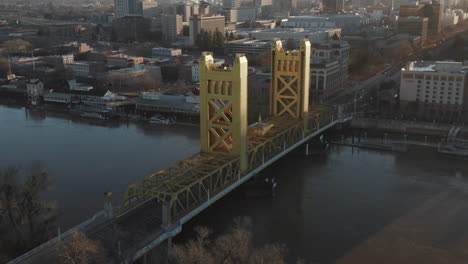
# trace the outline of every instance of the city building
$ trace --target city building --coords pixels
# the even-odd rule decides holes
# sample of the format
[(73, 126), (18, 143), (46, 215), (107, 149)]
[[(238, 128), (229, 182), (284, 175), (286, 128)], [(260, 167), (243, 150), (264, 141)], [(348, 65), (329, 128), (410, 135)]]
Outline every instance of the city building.
[(443, 6), (438, 3), (434, 3), (428, 4), (430, 3), (422, 4), (417, 3), (410, 5), (401, 5), (399, 14), (400, 18), (403, 17), (412, 17), (417, 16), (424, 17), (428, 18), (428, 32), (432, 34), (439, 34), (442, 28), (443, 12)]
[(326, 43), (319, 44), (315, 43), (312, 44), (313, 50), (310, 69), (311, 71), (311, 100), (317, 102), (321, 99), (323, 95), (327, 95), (336, 92), (339, 87), (340, 87), (348, 81), (349, 64), (350, 56), (350, 46), (348, 42), (341, 40), (336, 36)]
[(329, 14), (336, 14), (342, 12), (344, 9), (344, 0), (321, 0), (322, 8), (323, 12)]
[(420, 119), (431, 121), (439, 120), (448, 122), (461, 121), (466, 121), (466, 117), (468, 113), (468, 108), (467, 103), (468, 97), (466, 77), (467, 69), (463, 66), (461, 62), (445, 61), (425, 61), (421, 62), (409, 62), (406, 67), (402, 69), (400, 89), (400, 111), (405, 115)]
[(130, 15), (132, 16), (126, 16), (115, 19), (112, 23), (112, 38), (117, 41), (125, 42), (132, 41), (141, 41), (149, 39), (150, 37), (149, 31), (151, 27), (150, 24), (150, 20), (141, 16)]
[(355, 34), (360, 33), (363, 27), (370, 24), (371, 22), (370, 18), (362, 15), (339, 14), (337, 15), (311, 16), (293, 16), (282, 20), (281, 26), (287, 28), (341, 28), (342, 34)]
[(194, 15), (199, 13), (199, 6), (195, 4), (185, 3), (177, 3), (179, 4), (174, 4), (167, 6), (164, 7), (163, 12), (164, 14), (173, 15), (179, 15), (182, 17), (182, 21), (185, 22), (189, 22), (190, 17)]
[(158, 11), (158, 4), (156, 1), (150, 0), (144, 0), (142, 3), (142, 14), (144, 17), (151, 18), (157, 15)]
[(126, 67), (130, 67), (134, 65), (143, 63), (144, 62), (144, 58), (142, 57), (138, 57), (130, 56), (123, 54), (113, 54), (115, 55), (110, 55), (106, 56), (106, 61), (108, 66), (120, 67), (124, 68)]
[(400, 92), (400, 101), (409, 102), (418, 102), (434, 104), (457, 105), (462, 105), (464, 102), (465, 92), (466, 72), (461, 62), (441, 61), (424, 61), (420, 62), (410, 62), (406, 67), (402, 69)]
[(296, 40), (297, 43), (305, 38), (309, 39), (312, 43), (321, 43), (326, 42), (335, 35), (341, 36), (341, 29), (337, 28), (318, 28), (314, 29), (310, 28), (305, 29), (303, 28), (276, 28), (272, 29), (264, 29), (251, 31), (250, 34), (253, 39), (264, 40), (269, 40), (271, 41), (277, 38), (281, 38), (285, 42), (289, 39)]
[(57, 24), (53, 25), (47, 26), (48, 35), (52, 37), (65, 38), (76, 38), (82, 35), (82, 34), (86, 29), (86, 28), (79, 24)]
[(70, 64), (66, 64), (65, 67), (68, 71), (70, 71), (75, 78), (94, 78), (101, 74), (103, 74), (106, 70), (106, 68), (104, 64), (100, 62), (88, 61), (75, 61), (74, 63)]
[(114, 8), (115, 16), (118, 18), (130, 15), (138, 15), (142, 16), (143, 14), (143, 7), (142, 0), (114, 0)]
[(171, 57), (179, 56), (182, 55), (182, 51), (181, 49), (165, 48), (161, 47), (157, 47), (152, 49), (152, 58)]
[(39, 103), (44, 92), (44, 86), (43, 82), (38, 79), (30, 79), (26, 84), (27, 89), (26, 90), (28, 103), (29, 103), (33, 105), (37, 105)]
[(455, 11), (451, 10), (447, 10), (444, 14), (443, 18), (442, 27), (443, 28), (444, 28), (456, 25), (459, 23), (459, 16)]
[(223, 13), (226, 19), (226, 22), (234, 22), (251, 21), (256, 20), (257, 14), (257, 9), (253, 7), (244, 7), (242, 8), (235, 8), (225, 9), (224, 8)]
[(183, 20), (181, 15), (169, 14), (165, 14), (161, 16), (162, 35), (164, 40), (168, 42), (175, 42), (180, 35), (182, 35), (183, 31)]
[(223, 0), (223, 8), (236, 8), (240, 7), (241, 3), (241, 1), (239, 0)]
[(108, 71), (108, 75), (111, 80), (120, 81), (126, 80), (130, 79), (135, 78), (147, 72), (147, 69), (145, 65), (142, 64), (138, 64), (131, 67)]
[(423, 45), (427, 41), (428, 27), (428, 18), (422, 17), (401, 17), (398, 21), (397, 28), (397, 32), (400, 34), (407, 34), (417, 36), (421, 36), (421, 41)]
[(224, 36), (225, 17), (223, 16), (212, 16), (194, 15), (194, 16), (190, 18), (190, 30), (189, 28), (190, 35), (190, 44), (194, 46), (197, 35), (202, 31), (213, 32), (217, 30), (223, 34)]
[[(192, 82), (197, 82), (201, 79), (199, 79), (200, 75), (199, 70), (199, 66), (198, 61), (194, 61), (192, 64), (191, 68), (192, 70)], [(225, 63), (225, 60), (223, 59), (214, 59), (214, 65), (219, 68), (220, 67)]]
[(225, 53), (229, 55), (230, 54), (243, 53), (252, 56), (257, 56), (263, 53), (268, 52), (271, 50), (271, 41), (259, 40), (243, 39), (239, 39), (241, 40), (232, 40), (234, 41), (225, 42)]

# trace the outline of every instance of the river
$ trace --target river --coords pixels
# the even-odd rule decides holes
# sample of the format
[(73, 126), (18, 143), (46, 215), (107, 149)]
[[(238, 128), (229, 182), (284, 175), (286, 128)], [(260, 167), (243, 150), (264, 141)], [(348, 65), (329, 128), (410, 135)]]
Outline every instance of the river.
[[(278, 195), (273, 198), (245, 198), (239, 190), (225, 197), (184, 226), (182, 238), (191, 237), (194, 225), (205, 225), (213, 228), (215, 232), (222, 232), (236, 215), (252, 217), (254, 241), (257, 245), (275, 242), (284, 243), (289, 249), (289, 256), (300, 256), (313, 263), (331, 263), (347, 255), (400, 218), (420, 208), (432, 198), (449, 189), (468, 190), (468, 162), (439, 155), (432, 149), (416, 147), (405, 153), (382, 152), (345, 147), (332, 146), (327, 153), (305, 156), (303, 147), (279, 160), (263, 172), (278, 177)], [(117, 123), (110, 125), (99, 125), (67, 118), (58, 114), (33, 114), (20, 107), (0, 106), (0, 167), (12, 164), (27, 165), (37, 159), (51, 170), (56, 180), (54, 187), (45, 197), (57, 201), (61, 211), (59, 224), (65, 228), (77, 224), (102, 208), (104, 191), (112, 191), (114, 202), (119, 203), (126, 186), (157, 170), (198, 151), (198, 128), (178, 126), (168, 127), (139, 125), (131, 123)]]

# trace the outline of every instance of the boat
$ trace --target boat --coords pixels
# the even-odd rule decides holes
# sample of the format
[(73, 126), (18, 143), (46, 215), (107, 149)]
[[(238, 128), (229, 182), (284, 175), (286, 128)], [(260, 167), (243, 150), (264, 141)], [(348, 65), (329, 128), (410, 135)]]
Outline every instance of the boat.
[(100, 113), (90, 112), (84, 112), (80, 114), (81, 117), (86, 118), (100, 119), (103, 120), (107, 119), (106, 116)]
[(163, 115), (156, 115), (152, 117), (147, 121), (152, 124), (156, 124), (171, 125), (176, 123), (176, 122), (175, 118), (171, 116), (169, 117), (167, 117)]

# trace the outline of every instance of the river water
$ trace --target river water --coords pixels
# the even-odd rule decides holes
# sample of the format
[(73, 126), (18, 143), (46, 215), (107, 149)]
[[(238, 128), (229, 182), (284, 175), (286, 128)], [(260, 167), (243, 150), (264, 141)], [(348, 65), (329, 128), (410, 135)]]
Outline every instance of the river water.
[[(205, 225), (213, 228), (215, 232), (222, 232), (236, 216), (250, 216), (253, 221), (254, 242), (258, 245), (275, 242), (284, 243), (289, 249), (290, 256), (301, 256), (312, 263), (330, 263), (340, 258), (400, 217), (413, 211), (441, 192), (450, 188), (468, 190), (468, 162), (437, 155), (434, 150), (425, 148), (412, 148), (406, 153), (393, 153), (334, 146), (327, 153), (305, 156), (303, 147), (281, 159), (263, 172), (278, 177), (278, 190), (276, 198), (246, 198), (240, 190), (234, 191), (185, 225), (182, 237), (190, 237), (194, 226)], [(56, 200), (61, 208), (60, 225), (65, 228), (77, 224), (102, 208), (104, 191), (112, 191), (114, 202), (119, 203), (127, 185), (198, 151), (198, 128), (178, 126), (168, 127), (119, 123), (106, 125), (73, 120), (61, 115), (33, 113), (19, 107), (0, 106), (0, 167), (12, 164), (28, 165), (35, 160), (39, 160), (52, 171), (56, 181), (53, 189), (45, 197)]]

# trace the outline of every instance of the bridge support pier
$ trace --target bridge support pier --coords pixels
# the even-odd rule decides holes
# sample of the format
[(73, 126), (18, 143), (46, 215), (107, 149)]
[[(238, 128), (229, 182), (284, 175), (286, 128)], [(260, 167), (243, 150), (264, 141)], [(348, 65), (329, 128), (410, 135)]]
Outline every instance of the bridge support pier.
[(171, 207), (169, 202), (164, 202), (162, 205), (162, 228), (167, 231), (170, 227), (172, 223), (171, 214)]
[(306, 156), (309, 156), (309, 145), (310, 144), (306, 143)]

